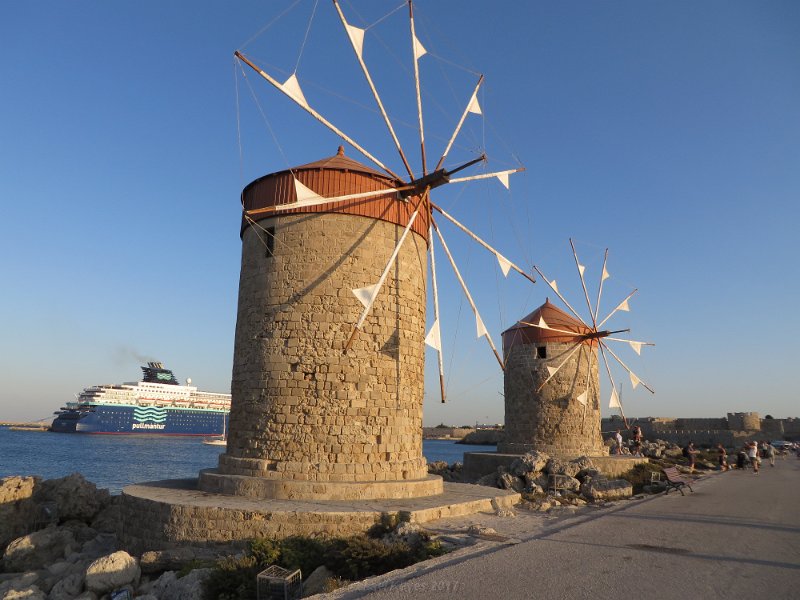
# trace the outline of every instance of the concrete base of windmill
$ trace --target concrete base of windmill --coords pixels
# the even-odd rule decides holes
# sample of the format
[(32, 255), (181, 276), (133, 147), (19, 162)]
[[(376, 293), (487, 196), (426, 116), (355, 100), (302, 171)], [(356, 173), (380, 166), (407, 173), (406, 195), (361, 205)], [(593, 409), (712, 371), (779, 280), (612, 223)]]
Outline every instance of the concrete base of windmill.
[[(462, 472), (465, 481), (475, 481), (486, 475), (495, 472), (499, 466), (507, 468), (523, 454), (512, 454), (493, 452), (471, 452), (464, 454), (464, 460)], [(628, 456), (606, 455), (599, 456), (589, 456), (595, 468), (609, 478), (615, 478), (633, 468), (638, 464), (644, 464), (649, 462), (647, 458), (640, 458)], [(558, 457), (563, 460), (572, 460), (580, 457), (576, 455), (571, 457)]]
[(198, 487), (198, 479), (151, 482), (124, 487), (121, 500), (121, 541), (124, 548), (137, 554), (147, 550), (176, 548), (186, 544), (210, 547), (224, 547), (258, 537), (284, 538), (294, 535), (317, 536), (346, 536), (365, 532), (388, 516), (414, 523), (424, 523), (438, 519), (505, 510), (520, 501), (520, 494), (511, 491), (468, 484), (444, 483), (440, 494), (415, 498), (372, 500), (266, 500), (206, 492)]
[(256, 499), (309, 500), (368, 500), (417, 498), (437, 495), (443, 493), (443, 479), (437, 475), (428, 475), (422, 479), (406, 480), (355, 482), (350, 481), (342, 482), (296, 480), (255, 477), (220, 473), (215, 468), (200, 471), (199, 488), (205, 492)]

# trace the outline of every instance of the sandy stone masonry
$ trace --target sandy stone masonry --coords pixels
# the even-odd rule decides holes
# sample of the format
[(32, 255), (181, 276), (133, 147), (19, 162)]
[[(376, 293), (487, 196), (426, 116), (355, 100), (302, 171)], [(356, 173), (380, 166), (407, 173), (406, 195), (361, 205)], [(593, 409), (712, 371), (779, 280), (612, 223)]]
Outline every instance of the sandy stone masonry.
[[(275, 234), (272, 256), (264, 244), (265, 232), (251, 226), (244, 231), (232, 389), (233, 396), (227, 452), (220, 456), (218, 471), (200, 473), (200, 488), (219, 493), (240, 493), (250, 497), (371, 497), (407, 497), (441, 492), (441, 481), (428, 475), (422, 451), (422, 418), (426, 285), (426, 241), (418, 234), (410, 233), (368, 317), (347, 354), (342, 350), (363, 308), (351, 290), (376, 283), (404, 228), (394, 224), (360, 216), (321, 213), (275, 217), (258, 222)], [(235, 476), (259, 478), (276, 482), (244, 482)], [(335, 493), (333, 483), (349, 484)], [(285, 485), (297, 481), (292, 492)], [(315, 488), (306, 482), (326, 483)]]
[[(599, 456), (608, 454), (600, 432), (600, 408), (598, 394), (598, 363), (596, 354), (591, 362), (591, 374), (589, 368), (588, 352), (597, 353), (588, 346), (574, 354), (555, 376), (537, 393), (537, 389), (548, 377), (547, 366), (558, 366), (575, 346), (572, 344), (550, 342), (545, 345), (547, 358), (537, 358), (537, 344), (516, 344), (507, 351), (504, 383), (506, 440), (498, 445), (497, 453), (522, 454), (530, 450), (537, 450), (558, 457)], [(575, 398), (586, 386), (587, 373), (591, 382), (586, 408)]]

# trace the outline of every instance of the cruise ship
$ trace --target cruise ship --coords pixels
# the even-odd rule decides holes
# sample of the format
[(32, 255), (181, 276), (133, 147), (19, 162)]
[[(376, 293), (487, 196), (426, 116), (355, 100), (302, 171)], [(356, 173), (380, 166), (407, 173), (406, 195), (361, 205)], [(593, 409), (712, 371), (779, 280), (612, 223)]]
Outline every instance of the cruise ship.
[(57, 412), (50, 429), (54, 432), (98, 434), (137, 434), (201, 436), (218, 436), (225, 433), (232, 395), (201, 391), (191, 385), (191, 380), (187, 380), (187, 385), (181, 385), (171, 370), (165, 369), (161, 362), (151, 362), (142, 367), (143, 381), (110, 385), (99, 385), (86, 388), (79, 394), (75, 402), (69, 402)]

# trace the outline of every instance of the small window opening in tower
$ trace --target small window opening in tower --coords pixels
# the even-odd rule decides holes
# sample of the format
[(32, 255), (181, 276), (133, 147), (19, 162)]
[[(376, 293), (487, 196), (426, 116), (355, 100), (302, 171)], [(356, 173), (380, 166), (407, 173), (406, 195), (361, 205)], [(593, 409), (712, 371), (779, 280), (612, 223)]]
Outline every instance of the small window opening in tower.
[(541, 346), (537, 347), (536, 352), (537, 358), (542, 359), (546, 359), (547, 357), (546, 347), (544, 346)]
[(266, 257), (273, 257), (274, 255), (275, 226), (271, 226), (266, 228), (266, 251), (265, 253)]

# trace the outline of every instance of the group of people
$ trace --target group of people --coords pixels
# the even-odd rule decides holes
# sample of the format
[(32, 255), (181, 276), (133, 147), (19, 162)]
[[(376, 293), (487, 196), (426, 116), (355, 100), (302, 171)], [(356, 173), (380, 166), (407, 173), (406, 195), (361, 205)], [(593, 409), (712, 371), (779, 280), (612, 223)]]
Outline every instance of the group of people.
[[(766, 441), (759, 443), (755, 441), (747, 441), (738, 453), (736, 466), (740, 469), (744, 469), (747, 464), (751, 465), (755, 474), (759, 473), (762, 458), (769, 461), (771, 466), (775, 467), (776, 448)], [(631, 454), (638, 457), (642, 457), (642, 444), (643, 436), (640, 426), (634, 426), (631, 430)], [(690, 470), (694, 473), (696, 458), (699, 452), (691, 441), (683, 449), (683, 454), (688, 460)], [(728, 454), (722, 443), (718, 443), (716, 447), (718, 454), (718, 464), (721, 471), (728, 471), (731, 467), (728, 462)], [(623, 454), (623, 439), (621, 431), (618, 429), (615, 435), (616, 454)]]
[[(641, 428), (637, 425), (631, 428), (631, 434), (632, 446), (630, 450), (631, 454), (635, 457), (643, 457), (642, 448), (643, 434)], [(623, 437), (620, 429), (617, 429), (615, 436), (615, 452), (619, 455), (623, 454)]]
[[(774, 446), (765, 441), (760, 444), (755, 441), (748, 441), (739, 451), (737, 457), (737, 468), (743, 469), (749, 464), (751, 465), (755, 474), (759, 473), (762, 458), (769, 460), (771, 467), (775, 466), (776, 451)], [(731, 468), (728, 463), (727, 452), (722, 443), (718, 443), (716, 448), (718, 453), (718, 463), (720, 470), (726, 471)], [(691, 441), (689, 443), (683, 450), (683, 454), (689, 461), (689, 467), (693, 473), (695, 467), (695, 458), (698, 452)]]
[[(767, 442), (761, 442), (761, 444), (755, 441), (747, 441), (737, 454), (737, 468), (744, 469), (748, 464), (753, 467), (754, 474), (758, 474), (760, 470), (762, 459), (769, 460), (771, 467), (775, 466), (776, 448)], [(720, 443), (717, 448), (721, 453), (726, 452)], [(722, 453), (720, 457), (720, 465), (723, 465)], [(724, 470), (729, 469), (726, 461)]]

